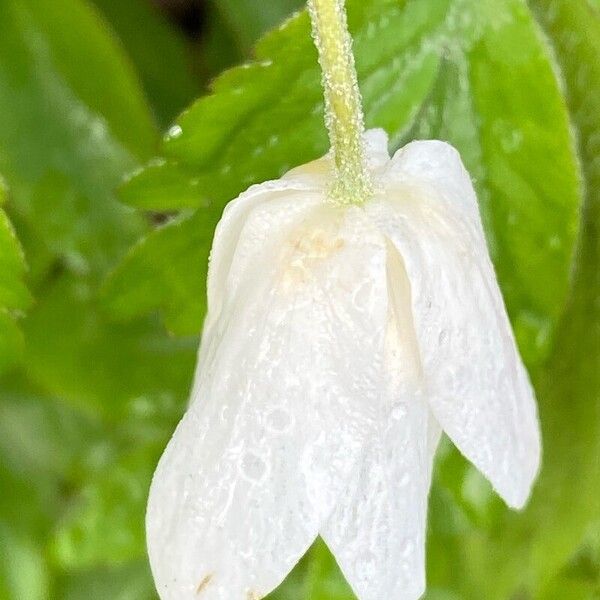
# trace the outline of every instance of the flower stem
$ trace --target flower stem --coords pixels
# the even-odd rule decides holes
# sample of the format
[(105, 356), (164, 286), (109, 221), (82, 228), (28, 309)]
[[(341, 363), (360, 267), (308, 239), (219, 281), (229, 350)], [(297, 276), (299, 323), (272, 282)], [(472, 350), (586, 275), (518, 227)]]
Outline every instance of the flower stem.
[(322, 70), (322, 83), (324, 88), (326, 123), (329, 134), (335, 169), (334, 181), (329, 191), (330, 199), (337, 204), (361, 204), (367, 200), (372, 193), (372, 181), (367, 167), (363, 143), (364, 119), (352, 48), (352, 42), (348, 29), (344, 0), (308, 0), (308, 6), (313, 28), (313, 35), (319, 56), (319, 60)]

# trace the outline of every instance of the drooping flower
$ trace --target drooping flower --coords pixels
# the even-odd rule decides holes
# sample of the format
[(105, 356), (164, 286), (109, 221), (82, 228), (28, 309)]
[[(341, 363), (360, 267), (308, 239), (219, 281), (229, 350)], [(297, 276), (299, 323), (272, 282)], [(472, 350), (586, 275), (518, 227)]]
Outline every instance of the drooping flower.
[(535, 401), (529, 379), (520, 358), (489, 257), (472, 184), (456, 150), (438, 141), (413, 142), (389, 158), (385, 133), (373, 129), (366, 136), (366, 155), (376, 192), (364, 205), (333, 206), (326, 199), (332, 168), (328, 157), (294, 170), (278, 180), (254, 186), (228, 205), (215, 234), (208, 280), (208, 310), (190, 405), (160, 461), (152, 484), (147, 517), (148, 546), (153, 572), (161, 600), (257, 600), (275, 589), (320, 533), (360, 600), (415, 600), (424, 592), (426, 514), (433, 459), (442, 429), (512, 508), (524, 506), (539, 466), (540, 444)]

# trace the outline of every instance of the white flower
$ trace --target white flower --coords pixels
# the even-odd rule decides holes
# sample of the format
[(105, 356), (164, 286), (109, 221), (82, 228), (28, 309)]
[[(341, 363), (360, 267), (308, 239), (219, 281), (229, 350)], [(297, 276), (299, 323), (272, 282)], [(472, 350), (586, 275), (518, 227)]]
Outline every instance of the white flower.
[(390, 160), (382, 131), (370, 131), (366, 137), (369, 166), (376, 184), (376, 195), (363, 206), (332, 206), (325, 201), (331, 162), (326, 158), (294, 170), (279, 180), (252, 187), (228, 206), (215, 234), (208, 280), (208, 311), (190, 406), (164, 453), (153, 479), (147, 517), (149, 555), (159, 594), (163, 600), (258, 600), (276, 588), (320, 533), (332, 551), (346, 577), (360, 600), (416, 600), (425, 588), (424, 557), (427, 501), (434, 454), (442, 429), (487, 478), (511, 507), (523, 507), (538, 469), (540, 445), (535, 401), (529, 379), (519, 356), (487, 250), (473, 186), (456, 150), (443, 142), (431, 141), (410, 143)]

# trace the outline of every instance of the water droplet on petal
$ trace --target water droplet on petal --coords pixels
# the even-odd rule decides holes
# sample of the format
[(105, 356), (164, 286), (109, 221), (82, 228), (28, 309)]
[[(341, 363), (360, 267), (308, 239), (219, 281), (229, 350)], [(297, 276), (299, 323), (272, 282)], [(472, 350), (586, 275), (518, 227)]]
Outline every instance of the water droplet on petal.
[(406, 416), (407, 412), (407, 408), (405, 404), (398, 404), (392, 408), (391, 415), (394, 420), (400, 420), (404, 418)]
[(441, 346), (445, 345), (448, 340), (448, 332), (446, 329), (442, 329), (439, 334), (438, 339), (438, 344)]
[(398, 482), (399, 487), (404, 487), (408, 485), (410, 482), (411, 478), (408, 472), (403, 473), (403, 474)]
[(289, 412), (282, 408), (274, 408), (266, 416), (266, 427), (270, 430), (277, 433), (284, 433), (290, 430), (293, 423), (293, 419)]
[(357, 563), (359, 566), (358, 572), (360, 572), (362, 579), (366, 582), (376, 580), (378, 568), (377, 563), (377, 558), (373, 552), (365, 551), (358, 556)]
[(405, 558), (409, 558), (412, 554), (414, 550), (414, 543), (411, 539), (407, 539), (404, 543), (402, 551), (402, 556)]
[(267, 465), (263, 458), (254, 452), (250, 451), (245, 453), (240, 463), (242, 474), (248, 479), (255, 482), (260, 482), (266, 476), (267, 470)]

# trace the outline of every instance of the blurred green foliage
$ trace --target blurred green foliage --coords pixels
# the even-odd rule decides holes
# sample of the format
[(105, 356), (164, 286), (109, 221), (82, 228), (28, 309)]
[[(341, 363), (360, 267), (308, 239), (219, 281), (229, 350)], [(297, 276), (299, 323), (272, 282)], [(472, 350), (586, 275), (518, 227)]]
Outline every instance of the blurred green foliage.
[[(0, 0), (0, 423), (0, 600), (150, 600), (155, 597), (145, 558), (143, 523), (146, 494), (154, 465), (185, 406), (203, 314), (206, 265), (213, 230), (225, 203), (246, 187), (321, 155), (327, 147), (318, 70), (306, 15), (302, 12), (252, 45), (298, 7), (296, 0), (216, 0), (204, 4), (201, 32), (192, 40), (153, 4), (139, 0)], [(446, 443), (440, 452), (430, 511), (427, 600), (590, 600), (600, 597), (600, 149), (600, 4), (593, 0), (347, 0), (368, 125), (386, 128), (394, 149), (413, 137), (438, 137), (455, 143), (475, 178), (491, 250), (517, 336), (538, 392), (545, 447), (544, 466), (530, 505), (522, 514), (510, 513), (476, 472)], [(351, 600), (353, 596), (323, 542), (318, 542), (272, 598), (276, 600)], [(252, 61), (226, 72), (210, 82), (219, 71), (239, 61)]]
[(95, 4), (105, 17), (107, 21), (106, 25), (112, 28), (134, 65), (147, 96), (151, 100), (153, 112), (160, 124), (166, 126), (172, 118), (199, 94), (201, 86), (199, 81), (194, 78), (194, 63), (185, 38), (177, 28), (163, 17), (155, 7), (145, 0), (129, 0), (122, 2), (111, 0), (95, 0)]
[(2, 207), (7, 195), (7, 189), (3, 179), (0, 179), (0, 271), (2, 275), (0, 279), (0, 374), (11, 365), (20, 354), (22, 350), (23, 339), (15, 321), (17, 311), (26, 309), (30, 301), (30, 296), (23, 280), (25, 265), (24, 256), (13, 228)]

